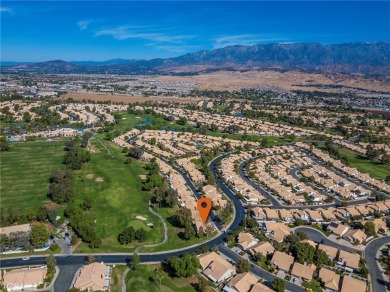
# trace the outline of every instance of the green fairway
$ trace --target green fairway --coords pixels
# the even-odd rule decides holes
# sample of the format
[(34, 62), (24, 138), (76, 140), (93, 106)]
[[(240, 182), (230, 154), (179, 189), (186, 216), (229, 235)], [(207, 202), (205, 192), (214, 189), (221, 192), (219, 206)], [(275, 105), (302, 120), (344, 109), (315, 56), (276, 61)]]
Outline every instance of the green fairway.
[(380, 164), (360, 155), (356, 152), (340, 147), (339, 150), (341, 155), (347, 158), (349, 163), (351, 167), (357, 168), (360, 172), (365, 173), (369, 173), (371, 177), (378, 179), (385, 179), (390, 173), (390, 166), (386, 165)]
[(2, 152), (0, 162), (1, 175), (0, 194), (0, 203), (1, 207), (7, 207), (12, 206), (15, 208), (38, 207), (44, 203), (49, 202), (47, 196), (49, 180), (51, 173), (54, 168), (63, 168), (62, 162), (64, 153), (64, 141), (57, 141), (47, 142), (41, 141), (39, 142), (21, 142), (11, 143), (11, 150), (7, 152)]
[[(359, 171), (363, 173), (368, 173), (372, 177), (376, 179), (385, 179), (390, 173), (390, 166), (388, 165), (380, 164), (379, 162), (373, 161), (369, 159), (354, 151), (347, 149), (343, 147), (337, 147), (341, 156), (345, 157), (348, 162), (348, 166), (356, 168)], [(324, 143), (320, 143), (319, 149), (323, 151), (327, 152), (324, 146)]]
[[(93, 154), (91, 161), (83, 165), (81, 170), (75, 171), (74, 178), (74, 187), (75, 199), (77, 203), (81, 203), (85, 196), (91, 197), (93, 200), (92, 208), (84, 214), (96, 223), (97, 233), (103, 241), (102, 246), (93, 252), (132, 252), (139, 243), (135, 241), (128, 245), (121, 246), (117, 240), (118, 235), (127, 227), (132, 226), (136, 228), (144, 228), (147, 232), (147, 239), (141, 245), (160, 243), (163, 239), (163, 230), (160, 226), (158, 217), (152, 214), (148, 208), (148, 201), (152, 195), (148, 192), (142, 191), (142, 181), (138, 175), (146, 174), (143, 161), (135, 161), (130, 165), (125, 164), (125, 156), (121, 151), (122, 149), (107, 141), (92, 139), (91, 143), (97, 149), (97, 153)], [(93, 251), (85, 243), (76, 252), (89, 252)], [(142, 216), (147, 220), (140, 220), (135, 217)], [(110, 156), (104, 146), (109, 150), (112, 156)], [(152, 223), (154, 227), (147, 226), (148, 223)]]
[(179, 235), (180, 232), (184, 232), (184, 228), (179, 228), (174, 226), (169, 222), (171, 222), (170, 218), (175, 215), (175, 208), (162, 208), (158, 209), (155, 205), (155, 209), (163, 216), (167, 223), (168, 227), (168, 241), (166, 244), (154, 247), (148, 247), (142, 248), (140, 252), (154, 252), (172, 250), (194, 245), (205, 241), (214, 237), (217, 233), (216, 231), (211, 234), (207, 237), (203, 237), (201, 238), (195, 237), (189, 240), (182, 239)]
[(168, 276), (164, 271), (163, 273), (163, 277), (161, 280), (161, 289), (159, 289), (160, 280), (156, 278), (156, 274), (154, 271), (154, 269), (159, 267), (159, 265), (149, 266), (151, 265), (140, 265), (138, 270), (135, 271), (131, 270), (128, 273), (126, 279), (126, 291), (145, 291), (152, 292), (156, 291), (174, 292), (178, 291), (183, 292), (189, 292), (196, 291), (194, 287), (190, 284), (197, 282), (197, 277), (187, 278), (172, 278)]

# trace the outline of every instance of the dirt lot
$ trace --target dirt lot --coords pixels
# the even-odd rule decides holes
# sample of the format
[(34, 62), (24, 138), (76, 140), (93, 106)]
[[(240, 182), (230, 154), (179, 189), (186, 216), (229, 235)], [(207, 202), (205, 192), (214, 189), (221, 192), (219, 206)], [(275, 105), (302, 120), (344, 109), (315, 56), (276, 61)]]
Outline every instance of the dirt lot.
[[(334, 74), (330, 75), (324, 74), (312, 74), (294, 71), (283, 72), (271, 71), (254, 71), (242, 72), (220, 71), (217, 72), (192, 76), (175, 76), (174, 80), (178, 81), (199, 82), (199, 89), (222, 90), (232, 91), (240, 88), (261, 87), (266, 86), (280, 88), (286, 90), (300, 89), (307, 90), (324, 90), (311, 87), (306, 87), (292, 86), (293, 84), (297, 85), (312, 84), (336, 84), (354, 87), (364, 88), (372, 90), (379, 90), (390, 91), (390, 79), (381, 81), (363, 77), (358, 75), (352, 75)], [(154, 79), (168, 81), (174, 79), (170, 76), (161, 76)], [(326, 89), (330, 92), (335, 91), (334, 89)]]
[(89, 93), (69, 93), (61, 96), (61, 100), (62, 99), (72, 98), (76, 100), (84, 100), (103, 101), (122, 102), (127, 104), (132, 103), (140, 102), (141, 103), (149, 101), (156, 102), (170, 102), (188, 104), (188, 103), (195, 104), (202, 98), (186, 98), (164, 97), (151, 97), (131, 96), (117, 95)]

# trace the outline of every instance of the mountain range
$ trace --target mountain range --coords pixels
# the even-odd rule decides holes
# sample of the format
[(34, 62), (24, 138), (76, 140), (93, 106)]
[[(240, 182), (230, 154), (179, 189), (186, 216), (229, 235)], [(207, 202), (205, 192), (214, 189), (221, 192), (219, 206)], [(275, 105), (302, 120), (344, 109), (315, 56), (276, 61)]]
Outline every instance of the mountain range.
[(2, 61), (2, 72), (25, 72), (48, 73), (87, 73), (150, 74), (194, 74), (222, 70), (278, 70), (282, 71), (295, 70), (308, 72), (329, 73), (356, 73), (368, 75), (375, 75), (390, 76), (390, 42), (358, 43), (331, 44), (327, 45), (316, 43), (270, 44), (248, 46), (236, 45), (208, 51), (204, 50), (172, 58), (144, 60), (133, 60), (115, 59), (101, 62), (89, 61), (79, 61), (67, 62), (60, 60), (36, 63), (15, 64), (5, 65), (7, 63)]

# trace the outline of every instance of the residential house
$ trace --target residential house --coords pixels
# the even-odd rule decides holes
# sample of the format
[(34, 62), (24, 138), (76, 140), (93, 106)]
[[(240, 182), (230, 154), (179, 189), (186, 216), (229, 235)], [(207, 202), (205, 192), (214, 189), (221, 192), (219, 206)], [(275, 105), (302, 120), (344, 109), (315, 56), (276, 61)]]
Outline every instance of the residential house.
[(335, 235), (339, 237), (342, 237), (350, 228), (350, 226), (339, 223), (332, 222), (328, 225), (327, 230), (328, 231)]
[(248, 252), (253, 256), (255, 254), (260, 254), (263, 256), (267, 256), (273, 254), (275, 250), (273, 246), (267, 241), (264, 241), (260, 242), (250, 248), (249, 248)]
[(25, 291), (36, 290), (39, 285), (43, 284), (46, 276), (47, 271), (47, 267), (42, 267), (38, 268), (28, 269), (30, 268), (17, 269), (9, 271), (4, 271), (2, 282), (7, 291)]
[(338, 249), (327, 245), (321, 244), (319, 244), (318, 249), (319, 249), (325, 252), (331, 260), (333, 260), (337, 258), (338, 252), (339, 251)]
[(352, 243), (361, 244), (366, 241), (366, 240), (368, 237), (362, 230), (358, 229), (351, 229), (343, 235), (343, 239), (344, 239)]
[(110, 286), (111, 272), (111, 268), (103, 263), (96, 262), (91, 264), (86, 265), (81, 268), (73, 285), (73, 287), (82, 291), (109, 291)]
[(340, 275), (331, 270), (325, 268), (321, 268), (319, 272), (319, 278), (323, 285), (326, 291), (327, 292), (336, 292), (339, 290), (340, 276)]
[(338, 257), (338, 259), (337, 264), (344, 267), (345, 270), (352, 272), (355, 270), (358, 270), (359, 268), (360, 255), (356, 253), (352, 253), (344, 251), (345, 250), (340, 250)]
[(297, 262), (296, 261), (293, 265), (291, 272), (291, 276), (292, 276), (300, 280), (306, 281), (309, 282), (312, 280), (314, 272), (315, 272), (316, 268), (316, 267), (314, 264), (306, 265), (301, 264)]
[(347, 275), (346, 274), (343, 278), (342, 285), (340, 292), (365, 292), (367, 288), (367, 286), (366, 282), (352, 277)]
[(235, 267), (215, 252), (210, 252), (205, 254), (198, 256), (203, 276), (204, 275), (211, 281), (215, 283), (220, 283), (232, 277), (235, 273)]
[(294, 257), (287, 254), (283, 252), (275, 251), (271, 260), (271, 264), (279, 270), (281, 270), (287, 273), (289, 272), (292, 265), (294, 261)]
[(235, 276), (234, 276), (224, 288), (223, 291), (230, 292), (246, 292), (251, 291), (252, 288), (254, 284), (255, 284), (260, 280), (255, 275), (250, 272), (245, 272), (247, 273), (242, 273)]
[(252, 234), (245, 232), (241, 232), (237, 238), (238, 247), (242, 249), (242, 250), (246, 250), (255, 245), (259, 242), (258, 241)]

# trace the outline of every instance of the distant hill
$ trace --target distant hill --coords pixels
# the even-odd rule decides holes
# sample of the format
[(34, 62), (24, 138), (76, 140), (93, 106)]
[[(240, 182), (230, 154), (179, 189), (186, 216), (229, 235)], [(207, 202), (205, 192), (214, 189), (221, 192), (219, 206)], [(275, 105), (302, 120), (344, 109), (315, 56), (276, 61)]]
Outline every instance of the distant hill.
[(374, 42), (372, 43), (351, 43), (328, 45), (316, 43), (274, 44), (247, 46), (230, 46), (209, 51), (204, 50), (173, 58), (145, 60), (130, 60), (116, 59), (103, 62), (94, 62), (90, 61), (78, 62), (53, 61), (31, 64), (3, 67), (3, 72), (12, 71), (21, 71), (55, 73), (144, 73), (182, 73), (189, 74), (221, 70), (279, 70), (283, 71), (294, 70), (309, 72), (332, 73), (357, 73), (369, 75), (390, 75), (390, 42)]
[(112, 65), (124, 64), (129, 63), (136, 61), (137, 60), (129, 60), (118, 58), (117, 59), (113, 59), (105, 61), (70, 61), (69, 63), (76, 65), (97, 66)]

